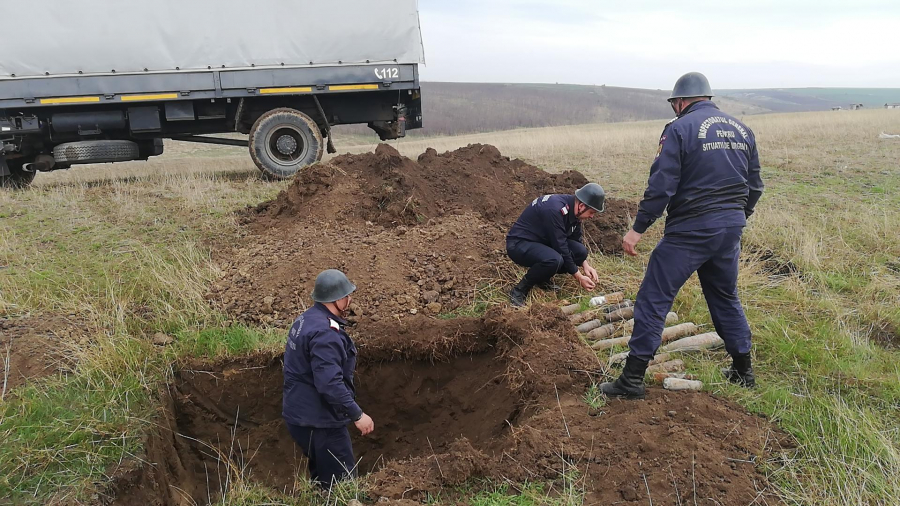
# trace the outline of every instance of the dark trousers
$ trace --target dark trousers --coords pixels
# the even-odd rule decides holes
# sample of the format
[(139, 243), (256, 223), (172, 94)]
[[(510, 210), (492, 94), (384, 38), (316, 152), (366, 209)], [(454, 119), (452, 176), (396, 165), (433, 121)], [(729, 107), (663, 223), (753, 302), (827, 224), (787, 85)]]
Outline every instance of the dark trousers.
[[(524, 278), (533, 286), (549, 281), (555, 274), (564, 272), (564, 263), (561, 254), (552, 248), (544, 244), (535, 242), (519, 240), (507, 241), (507, 254), (512, 261), (521, 266), (529, 268)], [(588, 254), (584, 245), (580, 242), (569, 240), (567, 243), (576, 265), (580, 266), (587, 258)]]
[(302, 449), (304, 454), (308, 459), (309, 474), (311, 479), (327, 490), (339, 481), (349, 477), (356, 477), (355, 463), (350, 435), (347, 427), (335, 428), (317, 428), (294, 425), (288, 423), (287, 426), (290, 434), (294, 440)]
[(751, 346), (751, 332), (737, 294), (737, 284), (742, 226), (717, 229), (668, 234), (663, 237), (651, 255), (643, 281), (635, 301), (633, 334), (629, 344), (631, 355), (644, 360), (651, 359), (659, 348), (666, 315), (671, 309), (675, 297), (680, 289), (693, 273), (697, 273), (716, 331), (725, 342), (726, 350), (732, 355), (749, 353)]

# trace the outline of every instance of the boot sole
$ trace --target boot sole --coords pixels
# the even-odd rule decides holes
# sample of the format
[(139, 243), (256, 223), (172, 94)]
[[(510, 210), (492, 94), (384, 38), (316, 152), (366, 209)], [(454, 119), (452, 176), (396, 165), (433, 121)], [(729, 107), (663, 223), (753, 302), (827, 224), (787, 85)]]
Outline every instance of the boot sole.
[(756, 388), (755, 380), (752, 384), (748, 384), (742, 380), (736, 379), (732, 379), (729, 375), (729, 369), (719, 369), (726, 380), (726, 381), (743, 388), (752, 389)]
[(641, 395), (613, 395), (605, 394), (609, 399), (630, 400), (645, 400), (645, 394)]
[(620, 394), (603, 392), (601, 391), (602, 394), (609, 399), (635, 400), (642, 400), (646, 397), (646, 393), (636, 394)]

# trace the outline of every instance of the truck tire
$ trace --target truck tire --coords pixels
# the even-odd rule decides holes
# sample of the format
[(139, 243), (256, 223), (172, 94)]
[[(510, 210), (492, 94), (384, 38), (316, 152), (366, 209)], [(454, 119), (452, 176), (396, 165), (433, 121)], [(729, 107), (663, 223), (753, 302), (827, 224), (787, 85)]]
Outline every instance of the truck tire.
[(137, 143), (125, 140), (99, 140), (95, 141), (80, 141), (60, 144), (53, 148), (53, 155), (57, 165), (67, 166), (75, 164), (102, 163), (136, 160), (140, 158), (140, 151)]
[(27, 188), (33, 181), (36, 175), (35, 171), (27, 171), (22, 168), (25, 162), (24, 160), (20, 161), (14, 160), (7, 160), (7, 166), (12, 174), (5, 176), (0, 176), (0, 188), (9, 189), (18, 189)]
[(274, 179), (286, 179), (292, 177), (305, 167), (322, 159), (324, 142), (318, 125), (307, 115), (297, 110), (288, 108), (278, 108), (267, 112), (260, 116), (250, 129), (249, 136), (249, 149), (251, 157), (258, 168), (268, 177)]

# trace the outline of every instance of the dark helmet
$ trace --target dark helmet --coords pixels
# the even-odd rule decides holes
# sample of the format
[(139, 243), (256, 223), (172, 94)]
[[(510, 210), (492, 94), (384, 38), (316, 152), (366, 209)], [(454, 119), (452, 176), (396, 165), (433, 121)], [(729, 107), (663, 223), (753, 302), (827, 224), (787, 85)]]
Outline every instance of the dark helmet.
[(595, 183), (588, 183), (576, 191), (575, 195), (578, 200), (598, 212), (603, 212), (605, 209), (605, 192), (599, 184)]
[(356, 286), (348, 280), (345, 274), (338, 270), (334, 269), (330, 269), (322, 272), (317, 276), (312, 294), (312, 299), (317, 302), (324, 303), (337, 301), (349, 295), (356, 290)]
[(689, 72), (678, 79), (675, 84), (672, 92), (668, 100), (679, 98), (708, 97), (713, 97), (714, 95), (712, 91), (708, 79), (702, 73), (696, 72)]

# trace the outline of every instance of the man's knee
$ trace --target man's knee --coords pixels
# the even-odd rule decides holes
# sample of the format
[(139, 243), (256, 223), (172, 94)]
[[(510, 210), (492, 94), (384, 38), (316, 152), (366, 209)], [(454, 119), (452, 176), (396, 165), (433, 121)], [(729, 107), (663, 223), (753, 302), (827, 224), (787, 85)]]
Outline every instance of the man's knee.
[(553, 272), (557, 272), (563, 267), (564, 263), (561, 255), (554, 251), (545, 255), (539, 262), (541, 266), (545, 266), (548, 270), (552, 270)]
[(569, 241), (568, 244), (575, 264), (580, 266), (588, 257), (588, 253), (586, 248), (581, 242), (575, 241)]

